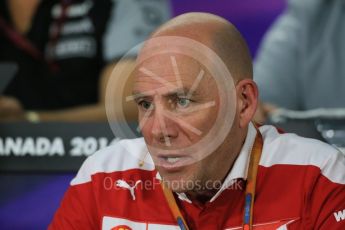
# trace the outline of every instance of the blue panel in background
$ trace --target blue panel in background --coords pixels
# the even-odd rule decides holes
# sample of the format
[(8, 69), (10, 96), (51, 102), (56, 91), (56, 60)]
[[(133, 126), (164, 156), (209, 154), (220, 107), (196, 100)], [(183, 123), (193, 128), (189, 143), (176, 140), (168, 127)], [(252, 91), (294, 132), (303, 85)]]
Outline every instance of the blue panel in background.
[(262, 37), (272, 23), (281, 12), (282, 12), (286, 5), (286, 0), (229, 0), (194, 0), (182, 1), (174, 0), (172, 4), (174, 11), (174, 15), (177, 15), (188, 12), (209, 12), (223, 17), (230, 21), (238, 28), (245, 38), (248, 44), (254, 58)]
[(15, 230), (23, 229), (28, 230), (33, 229), (37, 230), (42, 229), (46, 229), (59, 205), (64, 193), (68, 187), (70, 181), (74, 176), (74, 174), (61, 174), (57, 175), (49, 174), (45, 175), (39, 174), (29, 174), (25, 175), (21, 174), (0, 174), (0, 181), (1, 185), (0, 192), (0, 230)]

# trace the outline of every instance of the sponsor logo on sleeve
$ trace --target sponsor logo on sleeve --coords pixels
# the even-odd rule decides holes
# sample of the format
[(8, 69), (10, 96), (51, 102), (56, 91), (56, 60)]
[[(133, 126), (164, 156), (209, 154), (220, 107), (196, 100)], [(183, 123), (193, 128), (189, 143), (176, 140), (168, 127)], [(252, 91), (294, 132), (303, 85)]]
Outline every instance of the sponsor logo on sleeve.
[(125, 225), (120, 225), (118, 226), (117, 226), (111, 229), (112, 230), (131, 230), (133, 229)]
[(341, 211), (334, 212), (334, 216), (337, 222), (344, 221), (345, 219), (345, 209)]

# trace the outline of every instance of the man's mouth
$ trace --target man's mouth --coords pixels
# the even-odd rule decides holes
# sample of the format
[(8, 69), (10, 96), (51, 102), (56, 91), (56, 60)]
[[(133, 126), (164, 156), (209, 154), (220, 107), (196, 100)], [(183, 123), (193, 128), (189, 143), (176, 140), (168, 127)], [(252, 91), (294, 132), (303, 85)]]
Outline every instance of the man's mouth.
[(175, 163), (181, 159), (180, 157), (168, 157), (164, 158), (168, 163)]
[(191, 160), (189, 157), (183, 156), (158, 156), (157, 159), (157, 165), (165, 170), (170, 171), (176, 171), (181, 170), (181, 168), (189, 164)]

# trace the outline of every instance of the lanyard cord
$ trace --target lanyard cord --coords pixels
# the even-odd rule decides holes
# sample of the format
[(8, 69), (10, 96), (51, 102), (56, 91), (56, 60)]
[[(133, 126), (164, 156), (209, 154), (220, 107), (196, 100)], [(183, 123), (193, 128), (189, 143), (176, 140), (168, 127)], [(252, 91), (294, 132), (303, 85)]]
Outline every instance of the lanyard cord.
[[(251, 152), (249, 165), (247, 182), (245, 194), (245, 200), (243, 218), (243, 230), (252, 230), (253, 216), (253, 212), (255, 193), (255, 189), (258, 169), (259, 163), (261, 157), (263, 144), (263, 139), (260, 131), (256, 128), (257, 132), (254, 144)], [(168, 203), (170, 209), (181, 230), (189, 230), (187, 223), (183, 217), (179, 209), (175, 199), (171, 190), (164, 185), (164, 181), (161, 184), (163, 191), (165, 197)]]
[(248, 173), (246, 189), (245, 194), (245, 202), (244, 206), (243, 223), (243, 230), (252, 230), (253, 218), (253, 211), (255, 196), (255, 192), (257, 175), (259, 163), (261, 157), (263, 144), (263, 139), (261, 134), (260, 131), (256, 127), (257, 132), (254, 144), (251, 153), (249, 166)]
[(8, 38), (11, 41), (19, 48), (25, 51), (29, 54), (35, 59), (38, 60), (42, 60), (43, 58), (43, 56), (41, 52), (28, 40), (21, 35), (16, 31), (11, 28), (1, 16), (0, 17), (0, 28)]
[(161, 182), (161, 184), (164, 194), (169, 206), (172, 213), (179, 226), (181, 230), (189, 230), (188, 226), (180, 211), (173, 195), (172, 191), (164, 185), (164, 182)]

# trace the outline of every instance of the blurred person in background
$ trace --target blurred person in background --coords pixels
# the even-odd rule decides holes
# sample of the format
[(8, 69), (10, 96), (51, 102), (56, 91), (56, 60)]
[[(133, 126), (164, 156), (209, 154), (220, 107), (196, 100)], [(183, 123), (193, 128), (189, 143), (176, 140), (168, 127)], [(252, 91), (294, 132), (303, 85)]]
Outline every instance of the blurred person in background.
[(260, 98), (262, 102), (261, 106), (258, 111), (256, 118), (259, 122), (263, 122), (267, 118), (268, 114), (278, 108), (284, 108), (292, 110), (308, 110), (320, 108), (338, 108), (345, 107), (345, 47), (344, 43), (345, 35), (345, 28), (343, 24), (345, 21), (345, 2), (342, 0), (289, 0), (287, 9), (274, 24), (270, 30), (266, 35), (259, 50), (254, 67), (254, 78), (258, 85), (261, 93)]
[[(55, 0), (51, 1), (37, 0), (8, 0), (0, 2), (0, 62), (13, 62), (17, 64), (19, 69), (16, 75), (0, 98), (0, 121), (6, 121), (27, 120), (35, 122), (40, 121), (87, 121), (106, 120), (104, 104), (105, 91), (108, 78), (115, 64), (129, 66), (133, 65), (136, 53), (131, 54), (133, 59), (129, 58), (120, 62), (117, 61), (129, 50), (142, 41), (158, 26), (170, 17), (170, 8), (167, 0), (148, 0), (144, 1), (132, 0), (106, 0), (102, 1), (90, 0)], [(134, 103), (125, 112), (130, 118), (137, 116)]]

